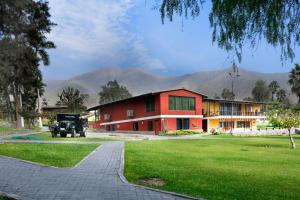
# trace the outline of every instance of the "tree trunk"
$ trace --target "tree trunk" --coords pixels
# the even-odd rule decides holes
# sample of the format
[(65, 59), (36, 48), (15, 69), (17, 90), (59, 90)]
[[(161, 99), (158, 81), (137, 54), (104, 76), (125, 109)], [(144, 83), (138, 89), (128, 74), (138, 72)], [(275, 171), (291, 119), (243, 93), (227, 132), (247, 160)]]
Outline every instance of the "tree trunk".
[(288, 129), (290, 141), (292, 146), (292, 149), (296, 149), (296, 145), (293, 138), (291, 133), (291, 129)]
[(15, 108), (16, 124), (16, 128), (19, 129), (23, 128), (22, 116), (20, 114), (22, 108), (20, 96), (21, 94), (19, 88), (20, 87), (15, 85), (14, 92), (14, 100)]

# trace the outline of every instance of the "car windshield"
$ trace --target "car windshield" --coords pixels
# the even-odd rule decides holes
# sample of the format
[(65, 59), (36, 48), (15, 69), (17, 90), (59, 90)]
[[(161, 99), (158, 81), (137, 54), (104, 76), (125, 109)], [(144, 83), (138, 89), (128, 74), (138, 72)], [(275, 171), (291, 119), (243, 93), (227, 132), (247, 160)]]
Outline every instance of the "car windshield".
[(64, 122), (66, 121), (71, 122), (75, 122), (78, 118), (78, 116), (74, 115), (59, 114), (58, 116), (57, 114), (57, 121), (61, 122), (65, 121)]

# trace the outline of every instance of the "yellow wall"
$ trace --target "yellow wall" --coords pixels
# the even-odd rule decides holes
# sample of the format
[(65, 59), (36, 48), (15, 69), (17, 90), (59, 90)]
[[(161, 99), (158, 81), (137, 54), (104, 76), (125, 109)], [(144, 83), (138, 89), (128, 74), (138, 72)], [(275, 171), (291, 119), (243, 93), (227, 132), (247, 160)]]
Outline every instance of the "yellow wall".
[[(231, 121), (231, 119), (209, 119), (208, 126), (209, 130), (207, 131), (210, 131), (212, 129), (218, 129), (219, 127), (219, 122), (226, 121)], [(233, 119), (235, 126), (236, 129), (237, 127), (237, 122), (240, 121), (251, 121), (251, 125), (250, 123), (251, 127), (249, 128), (255, 129), (256, 127), (256, 119)]]
[(95, 115), (91, 115), (89, 116), (88, 117), (88, 122), (95, 122)]

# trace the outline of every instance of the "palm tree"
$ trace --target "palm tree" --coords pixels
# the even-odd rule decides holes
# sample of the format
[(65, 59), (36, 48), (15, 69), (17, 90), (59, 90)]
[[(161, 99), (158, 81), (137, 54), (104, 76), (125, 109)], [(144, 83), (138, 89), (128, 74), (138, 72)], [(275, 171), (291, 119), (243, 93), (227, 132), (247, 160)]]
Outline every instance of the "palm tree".
[(277, 91), (276, 96), (278, 101), (281, 102), (285, 102), (283, 101), (287, 100), (287, 95), (285, 90), (283, 89), (281, 89)]
[(295, 68), (291, 70), (291, 71), (289, 75), (289, 80), (288, 82), (291, 86), (291, 91), (297, 95), (298, 97), (298, 103), (300, 103), (300, 66), (299, 64), (295, 64)]
[(277, 81), (273, 81), (268, 85), (270, 86), (268, 86), (271, 93), (271, 99), (273, 102), (274, 98), (274, 97), (276, 93), (280, 86), (279, 85)]
[(89, 96), (86, 94), (81, 94), (80, 90), (72, 87), (67, 87), (63, 89), (63, 91), (59, 94), (58, 95), (59, 100), (56, 105), (65, 105), (68, 107), (68, 111), (74, 113), (83, 111), (86, 109), (85, 105), (84, 105), (87, 100)]

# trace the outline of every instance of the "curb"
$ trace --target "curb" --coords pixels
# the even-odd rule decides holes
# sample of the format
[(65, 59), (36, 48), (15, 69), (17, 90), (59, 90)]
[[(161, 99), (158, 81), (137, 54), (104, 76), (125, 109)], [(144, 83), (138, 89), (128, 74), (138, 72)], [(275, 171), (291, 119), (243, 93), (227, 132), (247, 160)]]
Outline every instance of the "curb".
[(123, 174), (124, 170), (124, 160), (125, 156), (124, 147), (124, 142), (123, 145), (121, 156), (121, 160), (118, 172), (119, 177), (123, 183), (125, 183), (132, 186), (137, 187), (144, 189), (149, 190), (166, 194), (172, 195), (176, 197), (179, 197), (188, 199), (197, 200), (203, 200), (205, 199), (201, 199), (194, 197), (193, 197), (186, 195), (180, 194), (173, 192), (166, 191), (158, 189), (148, 187), (131, 183), (127, 181), (127, 180)]

